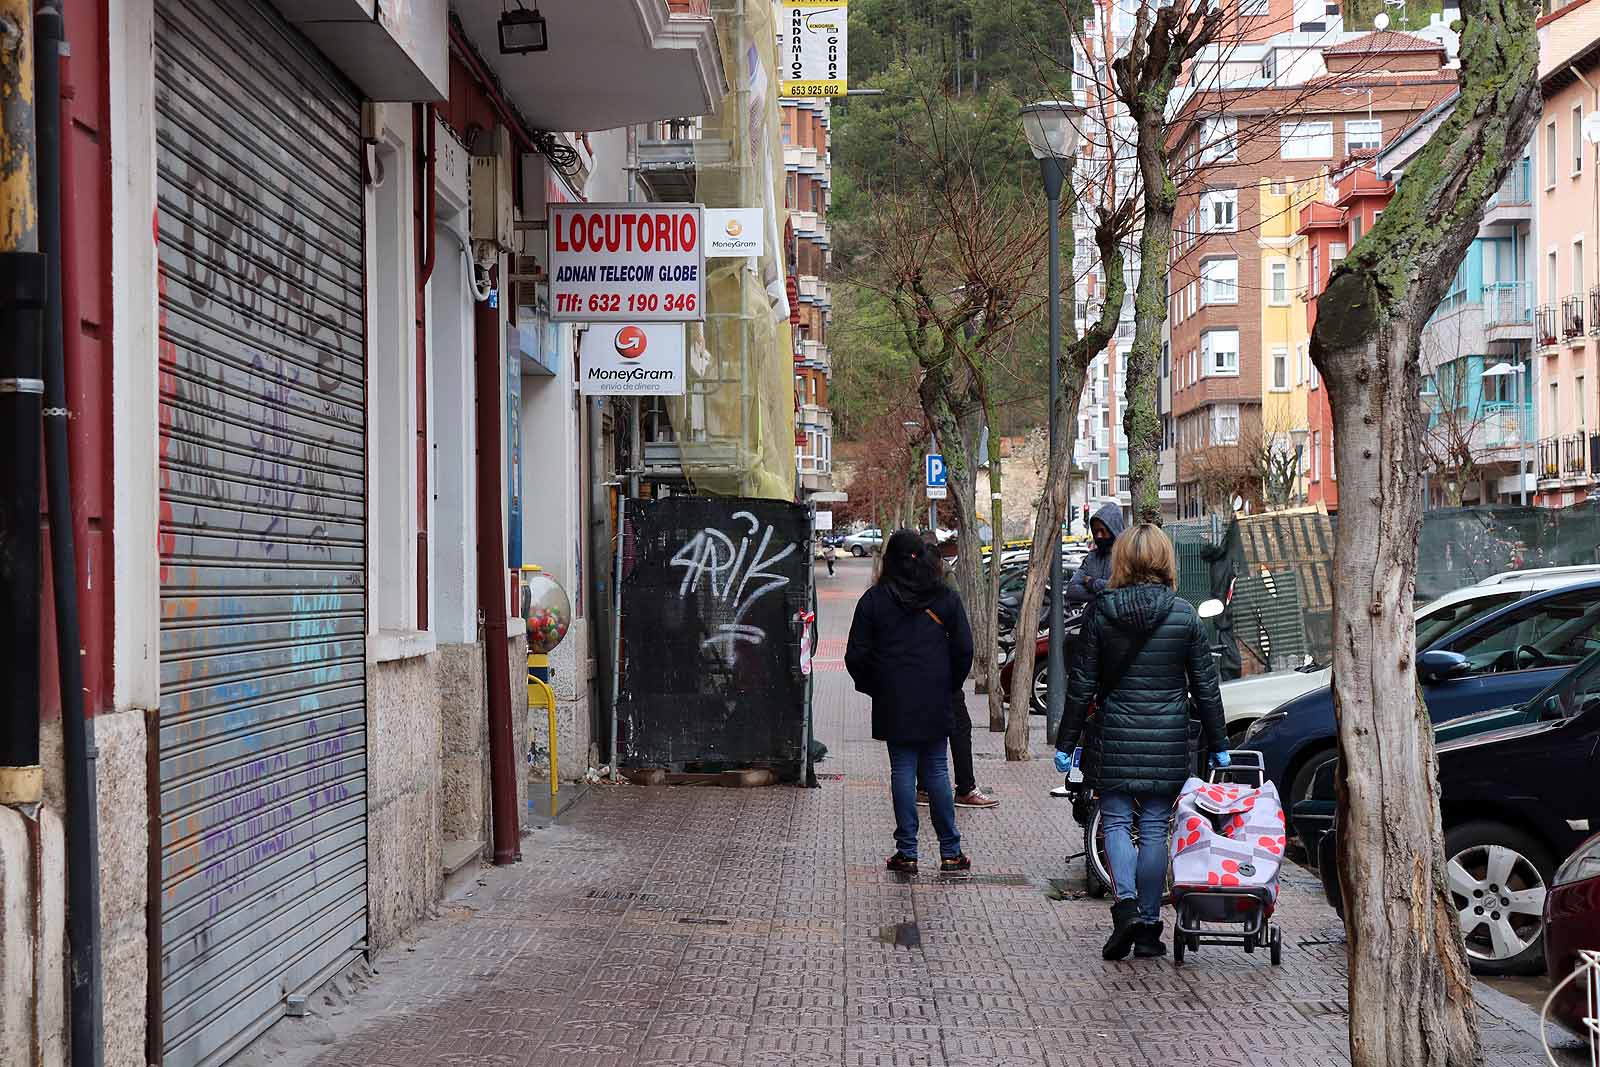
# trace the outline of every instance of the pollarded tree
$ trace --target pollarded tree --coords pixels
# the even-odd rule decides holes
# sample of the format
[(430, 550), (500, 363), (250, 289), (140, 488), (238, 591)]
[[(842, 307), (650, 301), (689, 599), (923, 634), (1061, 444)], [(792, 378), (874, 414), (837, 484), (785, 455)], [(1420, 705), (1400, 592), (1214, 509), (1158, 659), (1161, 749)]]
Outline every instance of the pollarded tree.
[(1330, 393), (1341, 489), (1335, 553), (1333, 683), (1341, 755), (1340, 868), (1349, 945), (1351, 1047), (1355, 1067), (1463, 1067), (1481, 1062), (1471, 979), (1447, 877), (1431, 723), (1417, 690), (1413, 609), (1425, 427), (1421, 404), (1421, 335), (1478, 229), (1487, 200), (1506, 176), (1533, 131), (1538, 115), (1536, 8), (1525, 0), (1463, 0), (1459, 95), (1450, 114), (1410, 166), (1378, 223), (1350, 252), (1321, 295), (1310, 352)]

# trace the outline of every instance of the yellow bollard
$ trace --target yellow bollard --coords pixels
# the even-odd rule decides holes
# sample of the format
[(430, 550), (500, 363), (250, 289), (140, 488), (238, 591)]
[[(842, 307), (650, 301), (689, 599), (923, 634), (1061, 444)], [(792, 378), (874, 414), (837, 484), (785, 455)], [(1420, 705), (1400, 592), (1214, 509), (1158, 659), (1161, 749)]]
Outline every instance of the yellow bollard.
[(559, 781), (558, 773), (556, 703), (553, 688), (540, 675), (548, 674), (549, 660), (547, 655), (536, 653), (528, 653), (528, 697), (530, 712), (537, 704), (547, 708), (550, 793), (551, 801), (550, 812), (553, 819), (558, 809)]

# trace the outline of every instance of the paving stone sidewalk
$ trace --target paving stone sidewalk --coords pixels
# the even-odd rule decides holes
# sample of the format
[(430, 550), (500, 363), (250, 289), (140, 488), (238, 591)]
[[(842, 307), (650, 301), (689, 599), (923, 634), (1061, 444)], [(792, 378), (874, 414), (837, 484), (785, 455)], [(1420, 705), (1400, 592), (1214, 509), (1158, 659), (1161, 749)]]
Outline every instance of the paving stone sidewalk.
[[(380, 956), (377, 975), (350, 996), (314, 998), (312, 1019), (284, 1021), (245, 1062), (283, 1067), (308, 1062), (334, 1067), (454, 1064), (583, 1067), (634, 1065), (1012, 1067), (1318, 1067), (1347, 1064), (1343, 931), (1309, 873), (1286, 871), (1279, 914), (1286, 932), (1283, 967), (1271, 968), (1265, 955), (1209, 947), (1180, 969), (1169, 960), (1104, 963), (1098, 954), (1108, 917), (1105, 901), (1048, 898), (1051, 878), (1082, 888), (1082, 836), (1065, 803), (1046, 796), (1057, 778), (1046, 759), (1007, 765), (997, 735), (977, 732), (979, 780), (1003, 800), (999, 809), (958, 814), (975, 875), (961, 883), (926, 874), (904, 884), (882, 869), (893, 847), (885, 752), (870, 740), (866, 707), (842, 671), (843, 632), (864, 577), (845, 565), (835, 585), (823, 577), (823, 641), (818, 653), (817, 736), (830, 746), (821, 790), (600, 787), (560, 820), (525, 839), (523, 864), (485, 873), (481, 887), (424, 929), (416, 945)], [(1486, 1061), (1496, 1067), (1545, 1063), (1530, 1035), (1485, 1012)], [(923, 868), (936, 867), (937, 844), (924, 828)], [(1041, 726), (1035, 725), (1034, 753), (1047, 755)]]

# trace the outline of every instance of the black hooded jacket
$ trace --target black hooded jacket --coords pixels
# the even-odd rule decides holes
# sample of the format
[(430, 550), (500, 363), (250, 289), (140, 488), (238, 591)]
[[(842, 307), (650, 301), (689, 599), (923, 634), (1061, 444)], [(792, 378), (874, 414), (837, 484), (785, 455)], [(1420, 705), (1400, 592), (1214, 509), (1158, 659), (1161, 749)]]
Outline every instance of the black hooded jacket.
[(872, 737), (895, 745), (928, 742), (948, 737), (954, 725), (952, 698), (969, 674), (973, 657), (973, 635), (959, 595), (942, 583), (919, 588), (892, 581), (875, 584), (858, 601), (848, 640), (845, 662), (857, 690), (872, 698)]
[(1213, 752), (1226, 750), (1225, 722), (1215, 666), (1201, 621), (1193, 606), (1162, 585), (1140, 585), (1106, 591), (1091, 610), (1080, 640), (1084, 649), (1073, 665), (1056, 747), (1070, 754), (1084, 732), (1087, 710), (1101, 689), (1101, 671), (1115, 672), (1146, 633), (1149, 639), (1120, 677), (1104, 679), (1108, 692), (1085, 741), (1085, 778), (1098, 790), (1175, 795), (1192, 772), (1189, 747), (1190, 696), (1203, 730), (1203, 743)]
[[(1097, 593), (1089, 587), (1089, 579), (1101, 584), (1109, 579), (1111, 572), (1111, 546), (1107, 546), (1103, 553), (1097, 545), (1086, 556), (1071, 578), (1065, 593), (1066, 601), (1074, 603), (1085, 603), (1093, 600)], [(1112, 537), (1112, 545), (1125, 529), (1121, 507), (1115, 503), (1107, 502), (1094, 514), (1091, 521), (1097, 520), (1106, 526)]]

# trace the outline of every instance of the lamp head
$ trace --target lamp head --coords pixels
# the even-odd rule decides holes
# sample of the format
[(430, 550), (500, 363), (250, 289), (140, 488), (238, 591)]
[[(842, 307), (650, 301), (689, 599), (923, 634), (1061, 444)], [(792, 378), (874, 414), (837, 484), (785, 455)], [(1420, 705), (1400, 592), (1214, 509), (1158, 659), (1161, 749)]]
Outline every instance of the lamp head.
[(1083, 109), (1071, 101), (1048, 100), (1034, 102), (1022, 108), (1020, 113), (1026, 138), (1034, 158), (1038, 160), (1070, 158), (1076, 154), (1081, 134), (1080, 126), (1084, 113)]

